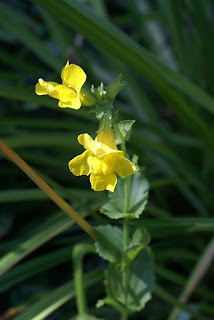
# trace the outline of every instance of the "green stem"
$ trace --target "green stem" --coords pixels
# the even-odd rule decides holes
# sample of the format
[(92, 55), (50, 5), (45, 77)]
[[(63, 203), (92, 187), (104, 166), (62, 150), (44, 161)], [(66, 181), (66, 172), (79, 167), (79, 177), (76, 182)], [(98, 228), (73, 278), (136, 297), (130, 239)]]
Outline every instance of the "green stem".
[(129, 213), (129, 206), (130, 190), (130, 178), (129, 176), (125, 178), (125, 196), (124, 211), (125, 213)]
[(111, 131), (112, 119), (112, 115), (109, 113), (105, 113), (101, 119), (98, 131), (97, 132), (97, 133), (102, 131), (107, 132)]
[[(125, 158), (127, 155), (125, 143), (121, 143), (121, 150), (123, 151)], [(116, 130), (115, 130), (118, 136), (121, 138), (121, 137), (120, 133)]]
[(113, 299), (108, 296), (105, 299), (105, 304), (110, 305), (112, 307), (113, 307), (121, 313), (121, 320), (127, 320), (128, 314), (126, 309), (119, 303), (114, 299)]
[(130, 235), (129, 222), (129, 218), (125, 217), (127, 218), (124, 218), (124, 225), (123, 229), (124, 241), (124, 248), (128, 246), (130, 241)]
[[(129, 287), (130, 271), (129, 267), (130, 268), (129, 264), (127, 264), (123, 271), (123, 281), (124, 285), (125, 301), (125, 305), (127, 302)], [(128, 247), (130, 240), (130, 233), (129, 222), (129, 218), (125, 217), (124, 220), (123, 232), (124, 238), (124, 250)], [(121, 319), (125, 320), (128, 319), (128, 314), (126, 313), (127, 314), (123, 314), (123, 318)]]
[(87, 302), (83, 284), (83, 273), (82, 262), (85, 255), (85, 254), (90, 253), (95, 253), (95, 248), (93, 244), (87, 243), (80, 243), (75, 246), (72, 253), (73, 266), (73, 270), (75, 289), (76, 293), (77, 305), (78, 314), (86, 314), (88, 313)]

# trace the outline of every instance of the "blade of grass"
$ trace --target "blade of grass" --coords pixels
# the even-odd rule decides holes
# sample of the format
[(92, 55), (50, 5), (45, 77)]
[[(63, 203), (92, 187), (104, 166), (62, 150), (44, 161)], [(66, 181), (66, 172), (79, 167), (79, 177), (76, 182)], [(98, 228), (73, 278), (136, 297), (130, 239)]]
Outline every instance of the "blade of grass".
[[(0, 203), (10, 203), (17, 202), (30, 201), (47, 200), (49, 199), (47, 195), (45, 193), (38, 189), (34, 188), (30, 189), (22, 189), (4, 190), (0, 191)], [(81, 200), (82, 198), (91, 199), (89, 200), (97, 199), (97, 194), (90, 190), (79, 189), (69, 188), (63, 188), (63, 191), (59, 191), (59, 194), (63, 196), (64, 198), (69, 200), (73, 197), (76, 200)]]
[(170, 47), (165, 40), (165, 35), (163, 31), (162, 24), (163, 17), (160, 9), (159, 8), (154, 11), (152, 6), (150, 2), (146, 0), (140, 1), (142, 0), (126, 0), (127, 5), (129, 10), (128, 10), (132, 15), (132, 21), (138, 29), (139, 38), (150, 48), (152, 52), (156, 53), (167, 66), (174, 70), (177, 70), (177, 63)]
[(0, 278), (0, 293), (2, 293), (21, 282), (45, 271), (63, 263), (71, 259), (72, 242), (69, 247), (63, 249), (57, 250), (55, 252), (44, 255), (37, 258), (32, 259), (31, 261), (27, 261), (13, 268), (5, 274)]
[(203, 77), (204, 75), (204, 80), (206, 84), (207, 89), (212, 92), (213, 92), (213, 75), (212, 70), (214, 66), (213, 61), (214, 50), (212, 44), (212, 43), (214, 39), (214, 34), (211, 26), (210, 19), (206, 11), (206, 10), (208, 6), (201, 3), (201, 1), (195, 0), (195, 1), (190, 4), (191, 3), (186, 2), (187, 4), (192, 21), (193, 21), (196, 34), (195, 38), (196, 37), (199, 39), (203, 39), (202, 52), (202, 58), (204, 54), (205, 51), (206, 53), (206, 59), (201, 62), (205, 71)]
[(171, 84), (195, 100), (211, 112), (214, 113), (214, 102), (212, 98), (181, 76), (168, 69), (159, 62), (150, 54), (108, 22), (93, 14), (93, 12), (75, 1), (60, 1), (56, 0), (53, 4), (50, 0), (45, 1), (37, 0), (32, 0), (51, 13), (55, 15), (69, 27), (83, 34), (94, 44), (100, 49), (120, 58), (120, 60), (128, 65), (151, 83), (163, 98), (167, 100), (178, 114), (182, 121), (184, 121), (204, 142), (214, 155), (214, 145), (212, 137), (208, 128), (195, 111), (184, 99), (180, 93), (171, 86)]
[(45, 24), (46, 23), (49, 30), (50, 35), (52, 39), (53, 39), (55, 44), (57, 44), (58, 49), (63, 60), (64, 59), (65, 59), (66, 54), (67, 55), (69, 47), (71, 44), (67, 36), (66, 30), (65, 30), (64, 26), (54, 19), (53, 18), (50, 14), (43, 10), (41, 10), (42, 15), (45, 20)]
[[(195, 288), (206, 273), (214, 257), (214, 238), (212, 238), (207, 245), (199, 259), (190, 275), (189, 279), (188, 279), (180, 296), (178, 300), (178, 301), (182, 303), (186, 303), (195, 289)], [(177, 308), (173, 308), (168, 318), (168, 320), (176, 320), (181, 312), (180, 308), (175, 307)]]
[[(188, 43), (186, 42), (186, 38), (184, 37), (183, 30), (184, 21), (182, 21), (182, 15), (180, 14), (180, 10), (182, 10), (181, 6), (180, 5), (181, 3), (176, 2), (172, 3), (171, 1), (167, 0), (163, 2), (163, 14), (165, 15), (167, 24), (168, 24), (168, 29), (172, 38), (172, 39), (176, 53), (178, 58), (180, 69), (183, 73), (188, 75), (189, 74), (189, 70), (190, 64), (188, 59), (186, 59), (187, 55), (187, 49), (186, 47)], [(185, 32), (187, 33), (186, 30), (185, 28)]]
[[(182, 176), (195, 187), (196, 187), (201, 194), (202, 195), (202, 199), (206, 199), (207, 203), (210, 203), (210, 198), (209, 191), (205, 184), (206, 183), (202, 183), (202, 177), (198, 176), (198, 174), (192, 166), (182, 158), (178, 155), (173, 152), (169, 147), (162, 144), (158, 141), (158, 142), (152, 140), (144, 134), (136, 131), (132, 133), (131, 142), (135, 147), (138, 152), (142, 152), (141, 150), (142, 146), (141, 145), (142, 143), (144, 148), (148, 148), (160, 154), (162, 157), (170, 159), (170, 163), (166, 165), (175, 167), (176, 172), (182, 172)], [(156, 154), (154, 161), (159, 161)], [(138, 141), (142, 141), (140, 145)], [(175, 175), (178, 176), (178, 174)]]
[[(60, 287), (54, 290), (49, 294), (48, 294), (37, 302), (30, 306), (27, 310), (16, 317), (14, 317), (14, 320), (39, 320), (46, 319), (48, 315), (52, 313), (65, 303), (75, 296), (75, 292), (73, 280)], [(91, 286), (102, 281), (104, 276), (102, 271), (95, 270), (84, 275), (84, 287), (86, 288)]]
[[(26, 128), (31, 128), (40, 130), (40, 129), (44, 130), (44, 129), (48, 131), (53, 130), (55, 131), (59, 129), (78, 130), (78, 132), (81, 127), (83, 128), (86, 124), (84, 121), (79, 121), (76, 119), (71, 124), (71, 121), (66, 118), (61, 118), (60, 120), (44, 118), (43, 119), (26, 117), (6, 117), (2, 116), (0, 119), (0, 123), (3, 127), (3, 125), (8, 126), (16, 126)], [(87, 129), (95, 131), (96, 127), (93, 122), (87, 121), (87, 125)]]
[(67, 216), (61, 213), (57, 213), (59, 214), (54, 215), (52, 219), (48, 219), (43, 223), (42, 228), (40, 224), (36, 226), (34, 230), (30, 232), (27, 238), (16, 245), (13, 250), (9, 252), (1, 258), (0, 263), (0, 276), (6, 272), (26, 256), (43, 244), (54, 237), (62, 232), (67, 229), (75, 223)]
[(163, 288), (159, 286), (156, 286), (154, 293), (160, 298), (170, 304), (174, 306), (178, 306), (181, 310), (183, 310), (187, 312), (196, 319), (201, 320), (209, 320), (208, 318), (200, 314), (199, 311), (195, 311), (189, 306), (179, 302), (176, 298), (169, 293)]
[(20, 23), (13, 17), (16, 16), (20, 13), (17, 9), (15, 10), (8, 6), (0, 4), (0, 23), (4, 29), (16, 36), (25, 46), (35, 53), (38, 57), (55, 71), (61, 72), (60, 71), (63, 66), (63, 60), (55, 56), (44, 46), (42, 42)]
[[(69, 114), (72, 116), (77, 116), (77, 111), (69, 108), (62, 108), (58, 107), (57, 102), (52, 99), (48, 97), (43, 97), (35, 95), (35, 91), (34, 87), (22, 86), (0, 86), (0, 97), (14, 100), (30, 102), (38, 106), (44, 106), (58, 111), (64, 113)], [(96, 122), (96, 120), (92, 115), (85, 111), (85, 108), (86, 108), (87, 111), (87, 107), (78, 110), (78, 117), (83, 118), (84, 118), (91, 121)]]
[(19, 135), (12, 137), (7, 138), (6, 137), (5, 142), (13, 148), (23, 148), (37, 146), (43, 147), (48, 146), (52, 147), (55, 146), (59, 146), (65, 148), (72, 148), (72, 150), (80, 150), (80, 149), (76, 141), (77, 137), (77, 136), (69, 133), (65, 134), (59, 133), (61, 134), (55, 134), (57, 133), (51, 134), (30, 134), (30, 132), (27, 136), (26, 133), (24, 134), (19, 136)]
[(47, 183), (28, 166), (26, 162), (22, 159), (10, 148), (1, 140), (0, 141), (0, 148), (3, 153), (10, 159), (29, 177), (42, 191), (46, 193), (51, 200), (60, 208), (71, 218), (78, 224), (79, 224), (84, 231), (90, 236), (94, 239), (96, 238), (96, 230), (84, 219), (67, 203), (64, 200), (64, 199), (59, 196)]
[(23, 61), (23, 58), (20, 57), (16, 55), (12, 54), (8, 51), (6, 51), (2, 46), (0, 49), (0, 57), (1, 61), (7, 64), (11, 67), (12, 66), (13, 68), (22, 70), (22, 72), (24, 71), (28, 72), (32, 74), (39, 74), (47, 72), (47, 69), (44, 67), (40, 67), (37, 63), (36, 65), (27, 60)]
[(178, 228), (182, 228), (186, 229), (187, 232), (191, 232), (203, 230), (209, 230), (211, 231), (211, 233), (214, 228), (214, 218), (194, 218), (188, 217), (190, 218), (181, 217), (183, 218), (165, 218), (153, 220), (154, 219), (145, 219), (145, 218), (138, 222), (139, 224), (143, 223), (142, 224), (151, 229), (156, 228), (172, 228), (176, 229)]
[[(181, 286), (185, 285), (186, 281), (186, 278), (179, 273), (173, 271), (162, 266), (158, 264), (157, 263), (155, 268), (157, 275), (159, 275), (159, 276), (180, 286)], [(209, 299), (214, 301), (214, 293), (210, 290), (203, 286), (198, 286), (195, 290), (195, 292)], [(173, 255), (173, 257), (177, 258), (176, 251)], [(190, 252), (186, 253), (189, 254), (189, 253)]]

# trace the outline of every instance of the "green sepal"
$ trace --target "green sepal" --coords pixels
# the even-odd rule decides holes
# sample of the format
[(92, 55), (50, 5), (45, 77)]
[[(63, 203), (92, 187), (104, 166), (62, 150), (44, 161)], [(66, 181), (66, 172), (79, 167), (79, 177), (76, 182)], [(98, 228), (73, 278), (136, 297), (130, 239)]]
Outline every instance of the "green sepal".
[[(96, 114), (96, 118), (99, 119), (103, 116), (104, 112), (100, 106), (96, 104), (94, 105), (96, 106), (91, 107), (88, 111), (88, 113), (94, 113)], [(100, 113), (100, 117), (99, 115)]]
[[(110, 263), (108, 269), (105, 274), (105, 278), (106, 290), (107, 296), (122, 306), (130, 313), (142, 310), (147, 302), (151, 299), (151, 294), (155, 286), (154, 264), (152, 254), (150, 248), (146, 247), (139, 253), (133, 263), (128, 270), (124, 270), (121, 273), (121, 266), (117, 264)], [(128, 278), (128, 286), (126, 286), (127, 282), (124, 281)]]
[(122, 267), (124, 270), (127, 266), (128, 265), (134, 261), (136, 257), (140, 252), (143, 249), (148, 246), (151, 240), (151, 238), (150, 234), (146, 228), (142, 227), (138, 227), (135, 231), (133, 235), (132, 239), (128, 247), (125, 249), (124, 254), (122, 265)]
[(132, 127), (135, 122), (135, 120), (125, 120), (117, 123), (113, 124), (113, 127), (115, 131), (116, 135), (115, 140), (116, 140), (116, 144), (120, 144), (125, 142), (129, 140), (131, 133)]
[(125, 81), (121, 81), (121, 79), (122, 75), (120, 74), (119, 74), (116, 79), (112, 81), (109, 85), (107, 85), (106, 89), (107, 95), (107, 99), (109, 100), (113, 100), (115, 99), (117, 95), (120, 91), (126, 84), (126, 82)]
[(91, 106), (95, 105), (96, 101), (96, 99), (94, 95), (91, 91), (86, 89), (82, 87), (80, 93), (80, 97), (81, 105), (87, 106)]
[(115, 226), (107, 225), (103, 226), (100, 226), (96, 227), (97, 233), (97, 235), (95, 243), (96, 250), (100, 257), (113, 263), (121, 261), (122, 257), (123, 245), (123, 233), (121, 229)]
[(125, 196), (124, 179), (120, 178), (118, 180), (117, 186), (114, 193), (109, 194), (109, 201), (101, 207), (100, 212), (112, 219), (118, 219), (126, 217), (133, 218), (137, 218), (141, 215), (144, 210), (147, 203), (149, 186), (148, 182), (140, 173), (136, 173), (130, 177), (130, 185), (129, 204), (127, 212), (124, 212), (124, 202)]

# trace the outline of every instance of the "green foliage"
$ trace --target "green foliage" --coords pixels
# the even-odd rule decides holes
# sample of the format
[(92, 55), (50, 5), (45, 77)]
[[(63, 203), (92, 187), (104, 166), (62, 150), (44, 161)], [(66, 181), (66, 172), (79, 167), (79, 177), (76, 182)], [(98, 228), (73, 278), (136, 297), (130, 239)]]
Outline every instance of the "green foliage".
[(146, 247), (147, 247), (151, 240), (150, 234), (149, 233), (146, 228), (140, 227), (138, 227), (135, 231), (129, 245), (125, 250), (123, 258), (124, 262), (124, 267), (126, 267), (126, 264), (128, 260), (128, 264), (132, 263), (135, 259), (139, 252)]
[(12, 267), (15, 264), (32, 251), (34, 250), (42, 244), (49, 240), (60, 232), (70, 227), (73, 223), (71, 219), (64, 215), (63, 216), (61, 213), (47, 219), (43, 224), (41, 228), (40, 224), (28, 235), (27, 239), (21, 241), (13, 247), (11, 251), (1, 258), (0, 263), (0, 269), (2, 274)]
[(110, 262), (116, 262), (121, 260), (122, 256), (123, 241), (122, 230), (115, 226), (107, 225), (105, 226), (99, 226), (95, 228), (98, 232), (98, 233), (95, 244), (96, 249), (99, 255), (104, 259), (109, 261)]
[(109, 195), (109, 201), (103, 205), (101, 209), (101, 213), (105, 214), (107, 216), (112, 219), (119, 219), (125, 217), (134, 218), (138, 218), (143, 212), (147, 203), (149, 185), (147, 180), (139, 173), (138, 173), (130, 177), (130, 191), (128, 203), (128, 208), (127, 212), (124, 212), (124, 202), (125, 196), (124, 179), (119, 179), (117, 187), (114, 193)]
[[(73, 281), (70, 281), (47, 294), (36, 302), (31, 305), (25, 312), (15, 317), (14, 319), (19, 320), (35, 319), (41, 320), (45, 319), (49, 315), (63, 305), (68, 301), (75, 296), (75, 293)], [(87, 287), (102, 280), (104, 274), (97, 271), (84, 275), (84, 286)]]
[(122, 81), (121, 80), (122, 75), (120, 74), (119, 74), (116, 79), (111, 82), (111, 83), (107, 85), (106, 89), (107, 95), (107, 99), (113, 100), (115, 99), (117, 95), (120, 91), (126, 84), (126, 82)]
[(115, 131), (117, 135), (116, 136), (116, 143), (119, 144), (123, 143), (127, 141), (129, 141), (131, 135), (132, 127), (135, 121), (136, 120), (123, 120), (125, 121), (121, 121), (113, 125)]
[[(194, 319), (213, 319), (213, 266), (206, 264), (213, 251), (212, 239), (214, 227), (213, 210), (213, 161), (214, 147), (213, 138), (214, 92), (213, 69), (213, 4), (211, 0), (165, 1), (133, 0), (120, 1), (34, 0), (30, 1), (10, 0), (0, 5), (0, 137), (42, 175), (48, 183), (80, 212), (84, 212), (91, 224), (102, 224), (97, 251), (104, 250), (104, 257), (111, 265), (109, 288), (112, 294), (105, 299), (106, 305), (97, 310), (92, 307), (100, 297), (104, 297), (103, 274), (96, 271), (102, 262), (94, 256), (86, 259), (85, 270), (96, 270), (86, 275), (85, 281), (90, 299), (90, 314), (99, 319), (117, 319), (118, 315), (112, 311), (112, 306), (121, 312), (125, 320), (124, 294), (119, 287), (115, 288), (115, 281), (119, 281), (126, 263), (147, 253), (150, 239), (147, 228), (152, 238), (151, 245), (156, 262), (157, 284), (153, 294), (153, 298), (143, 311), (132, 315), (130, 319), (160, 320), (165, 319), (175, 320), (187, 313)], [(62, 212), (58, 213), (56, 207), (47, 198), (25, 175), (1, 154), (0, 227), (0, 287), (1, 295), (0, 318), (29, 319), (71, 319), (77, 313), (74, 301), (75, 294), (72, 279), (71, 254), (73, 245), (87, 241), (87, 237)], [(79, 133), (95, 134), (99, 123), (85, 107), (77, 111), (58, 107), (55, 100), (34, 95), (34, 87), (38, 78), (59, 82), (61, 69), (67, 60), (81, 66), (87, 74), (87, 90), (93, 84), (97, 88), (102, 80), (105, 88), (120, 72), (127, 84), (117, 97), (114, 104), (120, 110), (118, 120), (124, 137), (128, 138), (131, 124), (124, 119), (136, 119), (127, 148), (129, 155), (138, 154), (139, 167), (146, 167), (145, 175), (150, 183), (150, 198), (147, 206), (148, 182), (138, 174), (134, 176), (136, 187), (130, 196), (128, 213), (124, 211), (124, 179), (119, 179), (116, 191), (107, 198), (105, 193), (91, 192), (87, 178), (78, 179), (69, 174), (67, 164), (80, 150), (76, 140)], [(128, 249), (122, 246), (121, 218), (128, 218), (130, 222), (131, 241)], [(149, 289), (145, 296), (135, 300), (128, 296), (136, 309), (142, 307), (150, 293)], [(178, 301), (184, 291), (189, 294), (189, 299)], [(108, 217), (114, 220), (114, 225), (109, 230)], [(118, 277), (114, 280), (112, 270), (116, 270)], [(111, 239), (107, 240), (104, 231), (109, 232)], [(104, 214), (100, 215), (97, 210), (101, 207)], [(196, 266), (202, 262), (199, 272)]]
[[(106, 288), (107, 292), (107, 296), (114, 300), (121, 305), (130, 312), (140, 311), (151, 298), (151, 292), (153, 291), (155, 282), (154, 275), (154, 266), (151, 251), (149, 248), (147, 248), (141, 251), (131, 266), (132, 267), (128, 270), (121, 272), (121, 266), (114, 264), (110, 264), (105, 276)], [(128, 276), (128, 286), (126, 286), (125, 280)]]
[(154, 288), (155, 283), (153, 257), (152, 256), (151, 250), (148, 246), (150, 239), (150, 233), (144, 228), (138, 228), (136, 229), (128, 246), (124, 247), (122, 240), (123, 238), (122, 229), (108, 225), (106, 226), (100, 226), (96, 228), (98, 231), (98, 236), (95, 244), (97, 252), (101, 257), (109, 262), (108, 270), (105, 273), (105, 283), (107, 298), (98, 301), (97, 307), (101, 307), (105, 304), (110, 304), (123, 314), (125, 312), (131, 313), (133, 312), (140, 311), (151, 298), (151, 294)]

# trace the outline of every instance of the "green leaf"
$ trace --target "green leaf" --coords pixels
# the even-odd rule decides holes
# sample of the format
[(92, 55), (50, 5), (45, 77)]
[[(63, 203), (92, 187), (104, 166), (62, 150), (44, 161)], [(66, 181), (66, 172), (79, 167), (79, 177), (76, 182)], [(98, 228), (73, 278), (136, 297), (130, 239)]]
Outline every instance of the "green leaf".
[[(105, 276), (106, 278), (106, 287), (107, 297), (109, 297), (124, 307), (130, 312), (140, 311), (151, 298), (151, 292), (153, 291), (155, 284), (154, 267), (152, 255), (150, 248), (144, 248), (139, 254), (136, 258), (129, 270), (121, 272), (121, 267), (117, 264), (110, 264)], [(126, 287), (124, 279), (124, 272), (127, 272), (128, 280), (128, 288)]]
[(129, 263), (133, 262), (136, 257), (141, 250), (146, 247), (150, 243), (151, 239), (151, 237), (149, 233), (146, 228), (142, 227), (140, 227), (136, 229), (133, 235), (132, 240), (129, 245), (126, 249), (124, 255), (125, 253), (124, 266), (127, 260), (128, 260)]
[(119, 144), (124, 143), (124, 142), (129, 140), (131, 133), (133, 123), (134, 125), (135, 120), (126, 120), (119, 122), (113, 125), (114, 129), (116, 133), (116, 143)]
[(135, 214), (136, 218), (137, 218), (141, 215), (144, 210), (147, 203), (148, 196), (149, 184), (147, 180), (140, 174), (139, 173), (134, 175), (131, 178), (130, 190), (131, 190), (130, 194), (129, 205), (129, 212), (131, 212)]
[(123, 244), (123, 234), (121, 229), (115, 226), (108, 225), (104, 226), (99, 226), (95, 228), (98, 232), (95, 244), (96, 249), (98, 253), (102, 258), (111, 262), (115, 262), (121, 260), (122, 256)]
[(138, 173), (130, 177), (130, 188), (128, 212), (124, 212), (124, 202), (125, 196), (124, 179), (118, 179), (118, 183), (116, 189), (114, 193), (109, 194), (109, 202), (103, 205), (99, 211), (112, 219), (117, 219), (125, 217), (137, 218), (141, 215), (144, 210), (147, 203), (149, 185), (147, 180), (139, 173)]

